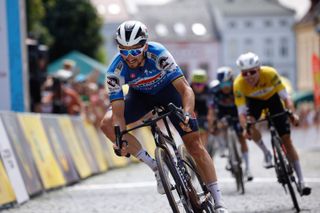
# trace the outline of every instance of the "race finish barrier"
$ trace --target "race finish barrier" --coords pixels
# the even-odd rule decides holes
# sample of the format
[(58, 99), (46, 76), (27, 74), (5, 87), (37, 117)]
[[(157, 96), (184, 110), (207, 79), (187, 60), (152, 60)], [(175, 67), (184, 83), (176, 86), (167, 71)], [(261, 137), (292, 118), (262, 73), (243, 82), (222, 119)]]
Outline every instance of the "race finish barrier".
[[(104, 135), (91, 124), (79, 117), (73, 117), (65, 115), (39, 114), (29, 113), (0, 112), (0, 209), (14, 206), (16, 204), (21, 204), (42, 193), (54, 189), (74, 184), (93, 175), (97, 175), (106, 172), (110, 169), (124, 167), (128, 165), (132, 162), (140, 162), (133, 157), (129, 158), (115, 156), (113, 149), (113, 145)], [(151, 155), (154, 155), (154, 140), (148, 127), (132, 132), (142, 143)]]

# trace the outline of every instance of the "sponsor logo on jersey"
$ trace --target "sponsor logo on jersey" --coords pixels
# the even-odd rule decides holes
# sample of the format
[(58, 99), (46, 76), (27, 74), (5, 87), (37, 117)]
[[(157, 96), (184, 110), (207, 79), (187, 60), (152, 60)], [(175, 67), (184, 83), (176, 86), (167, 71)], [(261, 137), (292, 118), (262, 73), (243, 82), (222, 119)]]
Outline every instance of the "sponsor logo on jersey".
[(110, 92), (115, 92), (121, 90), (120, 81), (120, 80), (117, 76), (109, 75), (111, 76), (107, 76), (107, 86)]
[(115, 71), (113, 72), (115, 73), (113, 74), (120, 75), (121, 72), (123, 68), (123, 62), (120, 61), (117, 65)]
[(169, 70), (172, 66), (174, 63), (170, 60), (168, 56), (161, 56), (158, 60), (158, 65), (161, 70)]

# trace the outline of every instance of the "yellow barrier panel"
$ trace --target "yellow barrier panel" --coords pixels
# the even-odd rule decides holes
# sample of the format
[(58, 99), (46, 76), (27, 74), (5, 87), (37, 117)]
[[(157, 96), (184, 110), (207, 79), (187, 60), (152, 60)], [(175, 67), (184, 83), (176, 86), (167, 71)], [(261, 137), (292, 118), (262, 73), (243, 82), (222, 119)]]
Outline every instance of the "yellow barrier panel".
[(155, 146), (155, 142), (152, 134), (150, 128), (146, 127), (142, 127), (144, 128), (137, 129), (131, 132), (131, 134), (135, 136), (142, 145), (148, 152), (150, 155), (150, 156), (154, 157)]
[(10, 183), (7, 175), (1, 160), (0, 161), (0, 206), (6, 204), (10, 203), (15, 201), (16, 199), (13, 189)]
[(60, 126), (66, 141), (69, 149), (71, 153), (72, 158), (74, 162), (78, 172), (81, 178), (85, 178), (92, 174), (92, 172), (88, 163), (85, 157), (84, 152), (81, 147), (79, 143), (70, 119), (70, 118), (66, 116), (64, 117), (60, 117), (58, 118), (58, 122)]
[(23, 179), (29, 195), (35, 195), (39, 193), (43, 190), (40, 178), (38, 175), (37, 169), (34, 163), (30, 145), (27, 141), (17, 117), (19, 117), (15, 113), (11, 113), (5, 112), (7, 113), (0, 113), (1, 120), (3, 121), (5, 128), (13, 148), (16, 154), (16, 156)]
[(22, 114), (18, 114), (18, 118), (27, 140), (30, 145), (33, 156), (41, 178), (43, 184), (45, 189), (54, 188), (60, 186), (65, 185), (66, 181), (61, 170), (58, 165), (57, 161), (55, 160), (54, 155), (49, 144), (48, 139), (46, 135), (40, 119), (40, 115)]
[(71, 155), (71, 153), (69, 149), (66, 141), (63, 135), (62, 131), (58, 122), (58, 116), (54, 115), (45, 115), (41, 115), (43, 125), (44, 127), (50, 143), (54, 152), (56, 158), (59, 164), (61, 169), (63, 170), (64, 176), (67, 182), (67, 184), (70, 184), (78, 181), (80, 178), (77, 171)]
[(98, 137), (97, 132), (94, 126), (90, 123), (86, 121), (83, 121), (84, 127), (89, 137), (90, 143), (94, 146), (92, 146), (94, 150), (93, 150), (95, 154), (94, 156), (96, 159), (97, 164), (98, 162), (99, 170), (102, 171), (102, 172), (107, 170), (108, 169), (107, 162), (103, 154), (103, 150)]
[(124, 157), (120, 157), (115, 154), (113, 150), (113, 143), (106, 137), (105, 136), (106, 143), (109, 151), (109, 155), (110, 155), (113, 162), (114, 167), (123, 167), (127, 165), (128, 163), (128, 158)]
[(107, 161), (107, 164), (109, 168), (113, 168), (115, 167), (114, 162), (112, 158), (113, 153), (111, 149), (110, 151), (107, 143), (109, 143), (109, 141), (108, 141), (103, 133), (99, 128), (97, 131), (97, 132), (100, 142), (100, 143), (102, 147), (104, 156)]

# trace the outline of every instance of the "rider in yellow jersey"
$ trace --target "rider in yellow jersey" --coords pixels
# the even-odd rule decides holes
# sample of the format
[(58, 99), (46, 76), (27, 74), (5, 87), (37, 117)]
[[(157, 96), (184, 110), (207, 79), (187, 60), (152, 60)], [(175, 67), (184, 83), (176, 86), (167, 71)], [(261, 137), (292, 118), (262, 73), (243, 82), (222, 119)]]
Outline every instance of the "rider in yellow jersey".
[[(283, 112), (284, 110), (281, 100), (283, 101), (286, 108), (292, 112), (292, 116), (290, 116), (290, 120), (294, 125), (298, 125), (299, 117), (293, 112), (295, 111), (293, 103), (284, 86), (277, 72), (273, 67), (261, 66), (259, 58), (256, 54), (249, 52), (239, 56), (237, 60), (237, 65), (241, 71), (235, 80), (234, 87), (235, 102), (238, 109), (240, 123), (244, 129), (243, 134), (246, 138), (253, 139), (256, 143), (261, 143), (262, 141), (261, 133), (253, 125), (249, 132), (247, 132), (246, 127), (247, 120), (253, 122), (259, 118), (263, 109), (267, 108), (271, 115)], [(312, 189), (305, 184), (302, 173), (298, 154), (292, 143), (290, 135), (290, 126), (288, 116), (279, 116), (274, 119), (276, 128), (286, 148), (289, 159), (293, 165), (298, 178), (298, 188), (300, 195), (309, 195)]]

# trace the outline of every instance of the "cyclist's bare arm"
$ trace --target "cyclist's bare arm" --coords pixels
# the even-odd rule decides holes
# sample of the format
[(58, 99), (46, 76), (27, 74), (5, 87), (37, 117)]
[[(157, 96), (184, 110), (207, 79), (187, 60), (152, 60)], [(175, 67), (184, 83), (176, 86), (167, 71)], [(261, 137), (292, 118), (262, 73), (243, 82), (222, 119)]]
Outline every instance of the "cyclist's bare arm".
[(124, 100), (116, 100), (111, 103), (112, 109), (112, 122), (113, 126), (117, 125), (120, 126), (121, 131), (126, 129), (126, 125), (124, 115), (124, 111), (125, 105)]
[(172, 83), (179, 93), (181, 95), (183, 107), (184, 111), (189, 113), (192, 115), (194, 111), (195, 103), (195, 96), (192, 89), (184, 77), (182, 77), (173, 81)]
[(283, 101), (286, 109), (287, 109), (291, 112), (290, 117), (291, 122), (296, 126), (299, 125), (299, 117), (296, 113), (295, 115), (295, 108), (292, 100), (290, 96), (287, 92), (286, 89), (284, 89), (278, 92), (278, 93), (280, 97)]

